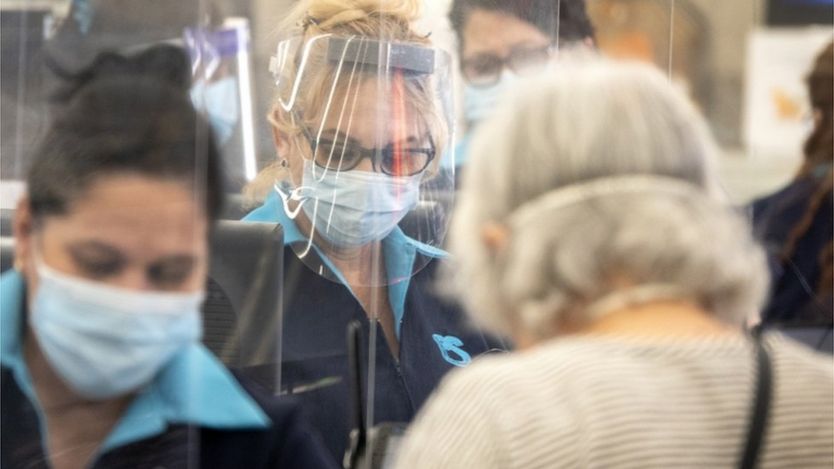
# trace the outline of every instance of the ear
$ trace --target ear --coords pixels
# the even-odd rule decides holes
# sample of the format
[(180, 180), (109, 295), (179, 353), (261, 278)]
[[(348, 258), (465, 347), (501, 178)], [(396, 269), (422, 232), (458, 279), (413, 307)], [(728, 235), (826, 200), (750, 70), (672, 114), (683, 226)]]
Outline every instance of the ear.
[(507, 244), (509, 237), (509, 232), (507, 227), (501, 224), (494, 222), (486, 223), (481, 230), (481, 238), (485, 245), (494, 253), (504, 250)]
[(303, 162), (300, 155), (297, 141), (293, 141), (292, 137), (278, 127), (275, 123), (274, 117), (270, 119), (273, 141), (277, 154), (278, 161), (285, 160), (289, 176), (293, 184), (300, 184), (302, 179), (302, 174)]
[(32, 252), (34, 240), (34, 222), (29, 201), (28, 196), (24, 196), (18, 202), (15, 212), (13, 224), (13, 234), (15, 242), (14, 261), (14, 265), (17, 270), (22, 272), (32, 264)]
[(291, 148), (290, 142), (288, 136), (279, 130), (276, 125), (272, 124), (271, 127), (273, 142), (279, 158), (289, 158), (290, 154)]

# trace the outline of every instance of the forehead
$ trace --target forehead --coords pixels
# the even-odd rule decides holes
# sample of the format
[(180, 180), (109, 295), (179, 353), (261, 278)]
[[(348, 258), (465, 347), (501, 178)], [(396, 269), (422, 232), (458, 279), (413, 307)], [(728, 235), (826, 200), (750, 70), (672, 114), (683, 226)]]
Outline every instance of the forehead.
[(55, 239), (62, 238), (65, 242), (84, 241), (98, 241), (129, 251), (151, 255), (164, 254), (173, 251), (192, 251), (201, 244), (195, 241), (205, 237), (208, 224), (200, 198), (183, 182), (157, 179), (135, 174), (113, 174), (99, 177), (92, 181), (88, 189), (70, 204), (65, 215), (45, 218), (44, 236)]
[(378, 80), (374, 77), (366, 77), (360, 81), (354, 80), (355, 84), (347, 85), (350, 80), (343, 80), (345, 86), (337, 87), (329, 101), (325, 101), (324, 107), (326, 111), (321, 120), (321, 126), (326, 130), (336, 130), (353, 138), (367, 143), (382, 139), (390, 139), (402, 134), (409, 136), (416, 136), (426, 131), (426, 110), (416, 103), (405, 89), (406, 85), (404, 81), (390, 80)]
[(508, 13), (484, 9), (476, 8), (469, 13), (464, 24), (462, 34), (462, 53), (464, 57), (485, 53), (500, 55), (506, 55), (513, 48), (519, 46), (546, 46), (550, 41), (547, 35), (542, 32), (533, 25)]

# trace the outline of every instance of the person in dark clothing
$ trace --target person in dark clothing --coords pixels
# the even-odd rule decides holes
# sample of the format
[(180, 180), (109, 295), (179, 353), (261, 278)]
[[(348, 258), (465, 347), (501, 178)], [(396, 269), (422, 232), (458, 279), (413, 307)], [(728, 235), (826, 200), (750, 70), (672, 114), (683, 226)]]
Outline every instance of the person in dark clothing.
[(795, 179), (785, 187), (774, 193), (754, 201), (752, 207), (755, 231), (768, 250), (772, 276), (772, 289), (770, 298), (762, 313), (763, 325), (831, 326), (834, 321), (834, 297), (832, 297), (834, 261), (834, 174), (832, 167), (834, 160), (834, 43), (830, 43), (817, 57), (807, 80), (808, 89), (814, 116), (814, 129), (804, 144), (804, 161)]
[(155, 46), (130, 56), (104, 52), (87, 69), (65, 75), (66, 85), (56, 96), (56, 113), (31, 162), (26, 195), (19, 203), (14, 224), (16, 268), (0, 277), (0, 306), (1, 336), (0, 465), (4, 468), (117, 468), (121, 467), (286, 468), (336, 467), (294, 403), (273, 398), (248, 381), (232, 375), (199, 343), (202, 332), (200, 309), (204, 294), (208, 260), (208, 237), (221, 205), (221, 178), (218, 154), (208, 123), (196, 113), (189, 100), (190, 67), (183, 50), (170, 46)]

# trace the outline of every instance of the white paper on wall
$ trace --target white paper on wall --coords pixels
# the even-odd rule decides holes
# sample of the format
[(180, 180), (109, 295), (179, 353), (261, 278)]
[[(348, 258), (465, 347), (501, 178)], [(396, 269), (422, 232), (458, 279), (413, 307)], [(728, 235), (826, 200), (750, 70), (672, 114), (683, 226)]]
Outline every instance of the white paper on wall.
[(815, 27), (811, 28), (762, 29), (753, 31), (749, 37), (745, 85), (744, 134), (748, 154), (751, 158), (762, 159), (799, 160), (803, 143), (813, 125), (805, 80), (815, 58), (833, 36), (830, 28)]

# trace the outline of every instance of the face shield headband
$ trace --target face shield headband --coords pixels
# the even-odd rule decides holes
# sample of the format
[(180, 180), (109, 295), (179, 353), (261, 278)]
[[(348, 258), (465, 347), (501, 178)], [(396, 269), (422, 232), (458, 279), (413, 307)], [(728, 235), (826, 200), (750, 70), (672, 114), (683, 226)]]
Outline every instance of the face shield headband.
[(382, 41), (365, 37), (341, 37), (330, 34), (324, 34), (307, 39), (301, 47), (293, 47), (299, 45), (293, 40), (284, 40), (278, 44), (275, 55), (270, 58), (269, 69), (278, 85), (283, 78), (283, 71), (291, 67), (297, 67), (298, 72), (289, 97), (279, 97), (279, 104), (287, 111), (294, 108), (295, 100), (302, 82), (312, 50), (321, 42), (326, 42), (326, 59), (337, 66), (337, 73), (345, 66), (357, 66), (374, 68), (383, 73), (397, 70), (411, 76), (430, 75), (435, 73), (437, 51), (433, 48), (411, 44)]

